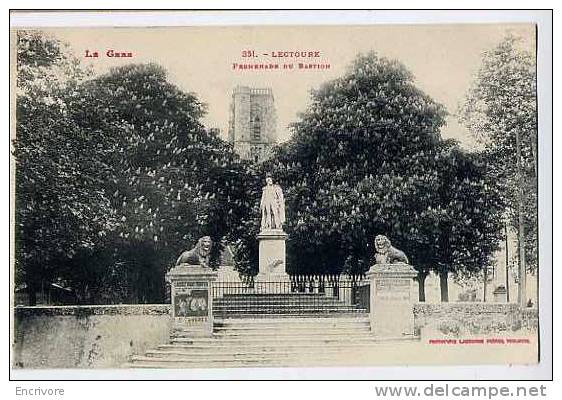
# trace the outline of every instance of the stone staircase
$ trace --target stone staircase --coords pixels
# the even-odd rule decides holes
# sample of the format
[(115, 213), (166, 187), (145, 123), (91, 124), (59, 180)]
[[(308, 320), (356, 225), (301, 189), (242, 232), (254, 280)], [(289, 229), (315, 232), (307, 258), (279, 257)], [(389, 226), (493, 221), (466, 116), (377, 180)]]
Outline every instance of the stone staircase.
[(341, 314), (336, 317), (288, 317), (232, 318), (215, 320), (215, 327), (212, 337), (189, 337), (180, 331), (173, 335), (169, 344), (163, 344), (141, 356), (134, 356), (127, 368), (223, 368), (249, 366), (256, 367), (343, 365), (353, 363), (353, 358), (363, 356), (368, 352), (373, 352), (373, 346), (379, 342), (371, 335), (368, 316), (356, 314)]
[(251, 317), (267, 315), (316, 315), (350, 313), (364, 313), (368, 310), (357, 305), (353, 305), (336, 298), (316, 293), (290, 293), (288, 294), (226, 294), (213, 300), (213, 313), (215, 317)]
[[(212, 337), (192, 337), (188, 331), (176, 330), (172, 333), (169, 343), (163, 344), (141, 356), (133, 356), (126, 368), (203, 368), (258, 367), (354, 365), (356, 361), (362, 359), (369, 363), (376, 355), (378, 340), (371, 334), (369, 316), (365, 309), (346, 301), (316, 293), (261, 294), (248, 293), (244, 294), (224, 294), (213, 301), (214, 326)], [(398, 338), (395, 340), (410, 340), (413, 338)]]

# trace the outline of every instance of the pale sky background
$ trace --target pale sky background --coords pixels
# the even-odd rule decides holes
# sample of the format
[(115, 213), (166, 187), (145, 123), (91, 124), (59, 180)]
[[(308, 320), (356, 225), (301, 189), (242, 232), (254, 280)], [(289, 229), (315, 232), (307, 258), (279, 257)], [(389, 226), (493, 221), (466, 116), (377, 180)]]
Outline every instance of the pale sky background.
[[(340, 76), (358, 53), (374, 50), (381, 56), (400, 60), (415, 76), (415, 84), (454, 114), (480, 65), (482, 53), (494, 47), (509, 33), (523, 37), (524, 46), (535, 52), (535, 25), (525, 24), (510, 25), (502, 24), (413, 25), (395, 25), (343, 26), (184, 27), (154, 28), (76, 28), (45, 30), (68, 44), (85, 65), (92, 65), (96, 74), (108, 71), (110, 67), (131, 63), (155, 62), (167, 69), (170, 80), (186, 91), (194, 92), (209, 108), (204, 121), (207, 127), (218, 127), (226, 139), (232, 89), (237, 85), (273, 88), (278, 120), (278, 134), (280, 142), (286, 140), (290, 135), (287, 125), (296, 120), (299, 112), (305, 110), (310, 98), (309, 92), (327, 80)], [(276, 51), (297, 51), (301, 50), (320, 51), (321, 57), (317, 59), (285, 59), (289, 62), (318, 62), (331, 64), (330, 70), (258, 71), (232, 71), (232, 62), (243, 63), (249, 60), (241, 57), (242, 50), (255, 50), (258, 55), (252, 62), (284, 62), (261, 54)], [(473, 140), (452, 114), (442, 132), (443, 137), (457, 139), (470, 148)], [(104, 56), (107, 49), (134, 52), (134, 58), (118, 59)], [(86, 49), (100, 52), (100, 59), (86, 59), (84, 55)]]

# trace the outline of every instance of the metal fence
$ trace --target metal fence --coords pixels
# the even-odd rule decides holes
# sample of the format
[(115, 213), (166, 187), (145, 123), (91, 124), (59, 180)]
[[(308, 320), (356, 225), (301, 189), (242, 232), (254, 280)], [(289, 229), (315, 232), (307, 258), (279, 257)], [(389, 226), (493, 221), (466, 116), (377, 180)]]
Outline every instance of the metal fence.
[(213, 300), (213, 315), (220, 317), (224, 317), (248, 314), (282, 314), (297, 315), (339, 313), (357, 313), (369, 311), (369, 282), (364, 276), (354, 275), (294, 275), (285, 280), (273, 281), (262, 281), (249, 277), (236, 281), (218, 281), (213, 283), (211, 287), (211, 293)]

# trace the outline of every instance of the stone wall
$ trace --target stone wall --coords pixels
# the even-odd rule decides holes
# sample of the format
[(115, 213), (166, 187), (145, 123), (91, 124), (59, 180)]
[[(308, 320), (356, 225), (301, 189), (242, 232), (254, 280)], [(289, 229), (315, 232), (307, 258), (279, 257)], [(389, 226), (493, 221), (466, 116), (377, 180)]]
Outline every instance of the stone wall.
[(459, 336), (482, 335), (522, 332), (537, 332), (538, 316), (536, 309), (527, 309), (522, 312), (517, 304), (493, 303), (481, 303), (467, 302), (465, 303), (450, 303), (430, 304), (418, 303), (413, 306), (415, 330), (423, 336), (434, 335)]
[(539, 321), (538, 310), (535, 308), (526, 308), (521, 313), (521, 321), (523, 329), (527, 329), (531, 331), (538, 331), (538, 319)]
[(12, 359), (14, 368), (118, 368), (128, 361), (131, 355), (141, 355), (147, 350), (169, 341), (171, 322), (169, 315), (170, 305), (120, 305), (116, 306), (53, 306), (15, 307), (14, 336)]

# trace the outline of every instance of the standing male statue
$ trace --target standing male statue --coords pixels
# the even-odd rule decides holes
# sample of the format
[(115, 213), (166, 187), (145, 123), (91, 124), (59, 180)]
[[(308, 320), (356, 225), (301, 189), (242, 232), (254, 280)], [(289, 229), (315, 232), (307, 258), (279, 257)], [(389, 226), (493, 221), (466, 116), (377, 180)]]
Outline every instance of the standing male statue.
[(278, 185), (273, 183), (272, 177), (268, 175), (266, 178), (266, 184), (262, 190), (262, 195), (260, 204), (261, 216), (261, 230), (283, 229), (282, 225), (285, 223), (285, 206), (283, 193), (281, 187)]

